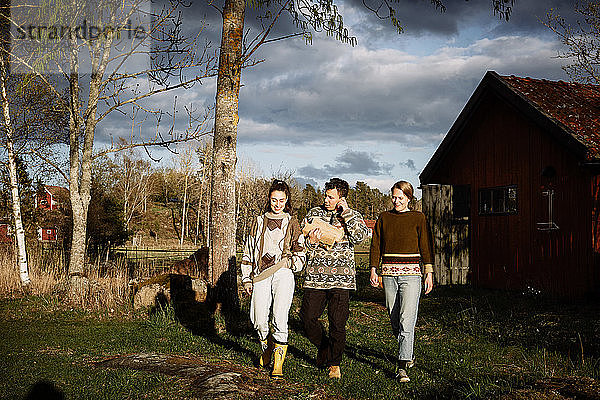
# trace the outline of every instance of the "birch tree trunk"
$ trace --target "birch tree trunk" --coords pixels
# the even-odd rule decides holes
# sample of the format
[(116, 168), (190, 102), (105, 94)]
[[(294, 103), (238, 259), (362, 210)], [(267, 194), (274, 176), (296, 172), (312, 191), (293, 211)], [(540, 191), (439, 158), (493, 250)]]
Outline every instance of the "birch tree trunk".
[(18, 254), (17, 259), (20, 278), (22, 286), (27, 286), (30, 282), (27, 257), (25, 235), (22, 221), (16, 162), (16, 156), (14, 150), (14, 132), (10, 114), (9, 100), (7, 94), (7, 87), (10, 64), (10, 21), (10, 9), (7, 3), (3, 3), (0, 12), (1, 16), (0, 23), (0, 38), (1, 42), (0, 67), (0, 100), (2, 108), (3, 120), (4, 128), (6, 136), (6, 145), (8, 156), (8, 160), (9, 178), (11, 190), (11, 199), (13, 216), (15, 223), (15, 231), (17, 242), (17, 248)]
[(184, 194), (182, 211), (181, 232), (180, 243), (180, 247), (184, 246), (183, 245), (185, 232), (186, 216), (187, 211), (186, 210), (187, 197), (188, 183), (188, 171), (185, 172), (184, 189)]
[(237, 128), (239, 119), (238, 110), (241, 70), (241, 59), (243, 39), (245, 0), (226, 0), (223, 12), (223, 25), (218, 70), (213, 147), (213, 156), (211, 186), (211, 265), (209, 278), (216, 289), (217, 302), (235, 307), (237, 303), (236, 276), (236, 264), (235, 182)]
[(22, 286), (27, 286), (30, 282), (27, 257), (25, 235), (22, 222), (20, 200), (14, 146), (14, 136), (13, 127), (11, 121), (9, 103), (7, 95), (7, 75), (8, 67), (6, 64), (6, 59), (3, 55), (0, 59), (0, 101), (2, 105), (3, 119), (4, 128), (6, 136), (6, 144), (8, 155), (8, 162), (9, 176), (11, 191), (11, 199), (13, 216), (15, 223), (15, 231), (17, 244), (18, 258), (17, 256), (20, 279)]

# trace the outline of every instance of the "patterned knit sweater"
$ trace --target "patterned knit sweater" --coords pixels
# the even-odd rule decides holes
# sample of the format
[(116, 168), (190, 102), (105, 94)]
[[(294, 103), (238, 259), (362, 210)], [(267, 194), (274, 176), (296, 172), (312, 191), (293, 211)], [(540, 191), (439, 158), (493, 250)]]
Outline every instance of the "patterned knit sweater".
[(334, 211), (328, 211), (323, 206), (310, 209), (302, 225), (312, 222), (314, 218), (319, 218), (334, 226), (344, 230), (344, 235), (341, 241), (334, 244), (331, 248), (327, 249), (320, 245), (313, 245), (306, 239), (307, 259), (304, 288), (323, 289), (339, 288), (348, 289), (356, 289), (354, 247), (365, 239), (368, 235), (368, 230), (360, 213), (347, 208), (340, 216)]
[[(245, 241), (244, 251), (241, 264), (242, 283), (250, 282), (254, 276), (277, 263), (283, 258), (289, 258), (289, 266), (295, 273), (302, 270), (305, 262), (304, 239), (297, 218), (286, 213), (276, 214), (268, 212), (263, 215), (257, 216)], [(288, 242), (285, 241), (287, 230), (290, 229)]]
[(433, 272), (433, 254), (432, 242), (425, 215), (418, 211), (399, 212), (392, 210), (380, 214), (374, 228), (370, 250), (370, 267), (377, 267), (382, 275), (398, 276), (403, 275), (422, 275), (421, 266), (423, 264), (425, 273)]

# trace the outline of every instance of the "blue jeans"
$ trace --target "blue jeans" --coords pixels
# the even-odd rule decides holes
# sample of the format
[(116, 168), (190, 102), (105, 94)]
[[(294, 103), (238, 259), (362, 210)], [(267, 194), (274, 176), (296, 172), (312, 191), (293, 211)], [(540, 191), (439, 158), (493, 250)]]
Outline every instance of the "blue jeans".
[(414, 332), (418, 311), (418, 307), (421, 290), (421, 276), (413, 275), (406, 275), (404, 276), (383, 276), (382, 278), (386, 300), (386, 306), (388, 310), (393, 334), (397, 338), (399, 345), (398, 359), (407, 361), (414, 359)]

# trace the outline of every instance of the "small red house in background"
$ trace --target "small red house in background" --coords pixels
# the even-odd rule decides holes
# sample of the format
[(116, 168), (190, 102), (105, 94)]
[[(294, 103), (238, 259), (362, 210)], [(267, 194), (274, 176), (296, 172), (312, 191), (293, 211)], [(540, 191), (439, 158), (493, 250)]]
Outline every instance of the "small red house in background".
[(480, 287), (520, 290), (528, 289), (558, 296), (576, 298), (600, 289), (600, 86), (588, 85), (499, 75), (488, 71), (420, 176), (423, 192), (423, 210), (429, 217), (436, 244), (436, 276), (443, 283), (463, 283), (467, 280)]
[(366, 219), (364, 219), (364, 222), (367, 227), (369, 231), (369, 236), (372, 236), (373, 230), (375, 226), (376, 220)]
[[(44, 190), (42, 194), (37, 193), (35, 198), (36, 208), (44, 210), (48, 212), (61, 210), (69, 196), (68, 189), (59, 186), (47, 185), (42, 186)], [(54, 226), (43, 226), (38, 228), (38, 240), (44, 242), (56, 241), (58, 237), (58, 229)]]
[(69, 197), (69, 193), (68, 189), (62, 187), (49, 185), (43, 185), (44, 192), (41, 194), (36, 194), (35, 199), (36, 204), (36, 208), (39, 208), (49, 210), (57, 210), (60, 206), (62, 202), (61, 199), (65, 196)]
[(11, 225), (8, 223), (4, 222), (0, 222), (0, 244), (8, 244), (13, 243), (12, 234), (11, 229), (12, 231)]
[(52, 227), (50, 228), (44, 228), (38, 227), (38, 240), (41, 241), (56, 241), (57, 239), (57, 228)]

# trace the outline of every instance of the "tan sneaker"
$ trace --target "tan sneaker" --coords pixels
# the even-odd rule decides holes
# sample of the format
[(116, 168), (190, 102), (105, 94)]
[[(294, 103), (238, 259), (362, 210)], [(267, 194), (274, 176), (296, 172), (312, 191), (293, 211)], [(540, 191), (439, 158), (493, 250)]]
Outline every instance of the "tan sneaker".
[(397, 373), (396, 378), (399, 382), (409, 382), (410, 380), (407, 373), (405, 369), (401, 368), (400, 368)]
[(340, 379), (341, 377), (341, 371), (339, 366), (330, 366), (329, 369), (329, 378), (336, 379)]

